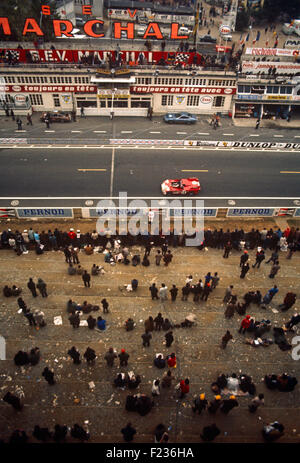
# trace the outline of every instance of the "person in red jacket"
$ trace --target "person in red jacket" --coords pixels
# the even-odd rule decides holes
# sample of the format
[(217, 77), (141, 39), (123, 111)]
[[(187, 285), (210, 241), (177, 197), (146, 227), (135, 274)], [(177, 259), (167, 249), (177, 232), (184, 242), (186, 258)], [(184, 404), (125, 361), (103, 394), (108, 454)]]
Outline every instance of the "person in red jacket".
[(70, 228), (70, 231), (68, 232), (68, 236), (72, 243), (74, 241), (76, 237), (76, 233), (75, 233), (73, 228)]
[(184, 379), (186, 380), (181, 380), (180, 383), (180, 389), (181, 393), (180, 398), (183, 398), (189, 391), (189, 379)]
[(168, 367), (176, 368), (176, 358), (175, 353), (173, 353), (168, 357), (167, 364), (168, 362)]
[(248, 315), (242, 320), (241, 325), (239, 330), (239, 334), (240, 333), (244, 334), (245, 332), (249, 327), (251, 323), (251, 319), (250, 315)]

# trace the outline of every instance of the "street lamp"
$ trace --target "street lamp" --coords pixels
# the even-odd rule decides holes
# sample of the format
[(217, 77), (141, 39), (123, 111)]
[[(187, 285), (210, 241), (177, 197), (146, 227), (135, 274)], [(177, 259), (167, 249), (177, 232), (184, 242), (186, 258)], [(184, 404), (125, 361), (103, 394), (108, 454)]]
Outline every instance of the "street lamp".
[(117, 90), (117, 88), (113, 88), (112, 93), (112, 105), (110, 113), (110, 119), (112, 120), (114, 117), (114, 112), (113, 108), (115, 107), (113, 107), (114, 101), (114, 97), (115, 93)]

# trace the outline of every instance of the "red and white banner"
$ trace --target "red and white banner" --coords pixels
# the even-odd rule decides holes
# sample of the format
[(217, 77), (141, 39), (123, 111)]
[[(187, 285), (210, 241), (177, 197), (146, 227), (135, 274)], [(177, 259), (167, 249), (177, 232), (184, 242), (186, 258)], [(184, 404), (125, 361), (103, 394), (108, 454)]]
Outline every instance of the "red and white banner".
[(246, 55), (263, 56), (289, 56), (293, 57), (294, 56), (300, 56), (300, 50), (294, 49), (287, 49), (267, 48), (247, 48), (246, 51)]
[(6, 85), (0, 88), (5, 89), (5, 92), (12, 93), (18, 93), (22, 92), (27, 93), (51, 93), (55, 92), (59, 93), (61, 92), (65, 93), (65, 92), (88, 93), (97, 93), (97, 85), (45, 85), (27, 84), (24, 85)]
[(232, 95), (236, 93), (236, 88), (226, 87), (227, 88), (221, 87), (188, 87), (166, 86), (148, 86), (139, 85), (135, 86), (130, 86), (130, 93), (156, 93), (179, 94), (211, 94)]
[(268, 72), (269, 68), (276, 67), (276, 74), (285, 73), (294, 74), (300, 72), (300, 64), (289, 62), (259, 62), (247, 61), (243, 61), (242, 66), (242, 72), (253, 71), (251, 72), (257, 73), (260, 71)]

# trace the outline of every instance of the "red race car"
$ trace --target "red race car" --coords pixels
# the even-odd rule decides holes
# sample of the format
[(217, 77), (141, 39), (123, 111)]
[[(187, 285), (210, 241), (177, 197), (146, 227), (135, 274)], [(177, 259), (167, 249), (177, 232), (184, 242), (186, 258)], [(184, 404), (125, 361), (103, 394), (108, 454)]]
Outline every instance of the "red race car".
[(161, 190), (163, 195), (194, 195), (198, 194), (201, 189), (199, 179), (194, 177), (195, 178), (177, 179), (166, 179), (161, 185)]

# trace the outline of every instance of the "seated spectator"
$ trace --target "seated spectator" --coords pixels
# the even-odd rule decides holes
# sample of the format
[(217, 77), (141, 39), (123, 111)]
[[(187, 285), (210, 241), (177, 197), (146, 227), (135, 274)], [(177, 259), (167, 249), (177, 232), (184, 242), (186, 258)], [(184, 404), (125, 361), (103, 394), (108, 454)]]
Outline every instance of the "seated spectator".
[(167, 363), (169, 368), (176, 368), (177, 364), (176, 366), (176, 358), (175, 353), (173, 353), (167, 357)]
[(126, 331), (130, 331), (133, 330), (136, 324), (134, 323), (133, 319), (129, 318), (128, 319), (125, 323), (125, 325)]
[(82, 265), (78, 265), (76, 271), (78, 275), (82, 275), (84, 273), (84, 269), (80, 266)]
[(125, 377), (125, 373), (119, 373), (115, 379), (114, 382), (114, 386), (117, 387), (126, 389), (125, 388), (126, 382)]
[(278, 380), (276, 375), (274, 374), (270, 375), (265, 375), (264, 381), (267, 387), (267, 388), (272, 390), (277, 389), (278, 385)]
[(248, 392), (249, 394), (254, 395), (256, 391), (256, 388), (252, 381), (252, 378), (249, 376), (245, 374), (239, 376), (240, 388), (244, 393)]
[(99, 266), (95, 264), (94, 263), (91, 270), (91, 274), (94, 276), (97, 276), (99, 274), (100, 270)]
[(81, 311), (86, 314), (91, 312), (93, 308), (92, 304), (91, 304), (86, 301), (84, 301), (82, 306), (81, 307)]
[(267, 442), (271, 442), (278, 439), (279, 438), (284, 434), (284, 426), (277, 421), (276, 420), (275, 422), (268, 424), (263, 427), (262, 434), (264, 438)]
[(141, 379), (140, 375), (135, 375), (133, 371), (129, 371), (131, 372), (128, 372), (128, 377), (127, 381), (128, 387), (129, 389), (133, 389), (137, 388), (140, 383), (141, 383)]
[(78, 308), (77, 304), (70, 299), (67, 303), (67, 311), (68, 313), (72, 313), (74, 314)]
[(71, 262), (70, 264), (69, 262), (68, 273), (70, 275), (75, 275), (76, 273), (76, 269)]
[(148, 255), (144, 255), (143, 262), (142, 260), (142, 265), (148, 267), (146, 266), (150, 266), (150, 262), (147, 256)]
[(297, 383), (297, 379), (295, 377), (291, 377), (285, 373), (280, 376), (277, 376), (277, 386), (279, 391), (289, 392), (292, 391)]
[(237, 393), (239, 386), (239, 381), (235, 373), (234, 373), (230, 376), (232, 377), (228, 377), (227, 382), (227, 386), (228, 390), (232, 391), (233, 392)]
[(137, 279), (133, 279), (131, 282), (132, 290), (135, 291), (137, 289), (138, 285), (138, 281)]
[(22, 289), (17, 287), (14, 285), (13, 285), (11, 290), (12, 292), (12, 296), (19, 296), (21, 294), (22, 290)]
[(85, 246), (84, 245), (84, 250), (87, 255), (92, 255), (93, 253), (93, 246), (89, 244)]
[(94, 329), (97, 323), (95, 317), (94, 319), (91, 315), (87, 318), (88, 328), (90, 329)]
[(21, 366), (25, 365), (29, 363), (29, 358), (28, 353), (23, 351), (19, 351), (16, 355), (15, 354), (14, 361), (17, 366)]
[(3, 295), (6, 297), (10, 297), (12, 296), (12, 292), (11, 288), (10, 288), (6, 285), (3, 289)]
[(98, 329), (102, 331), (106, 329), (106, 320), (102, 319), (102, 318), (100, 315), (97, 319), (97, 325)]
[(36, 323), (38, 327), (42, 327), (46, 326), (46, 323), (44, 317), (44, 312), (40, 311), (41, 310), (36, 309), (34, 313), (34, 318)]
[(163, 354), (156, 354), (154, 361), (154, 365), (158, 368), (163, 369), (161, 368), (165, 368), (166, 364), (166, 362), (164, 358), (163, 359)]
[(134, 266), (138, 266), (136, 265), (140, 264), (141, 258), (140, 260), (140, 255), (134, 255), (132, 259), (132, 265)]
[(154, 402), (148, 397), (144, 394), (137, 394), (138, 398), (137, 396), (136, 411), (142, 416), (144, 416), (150, 412), (154, 404)]

